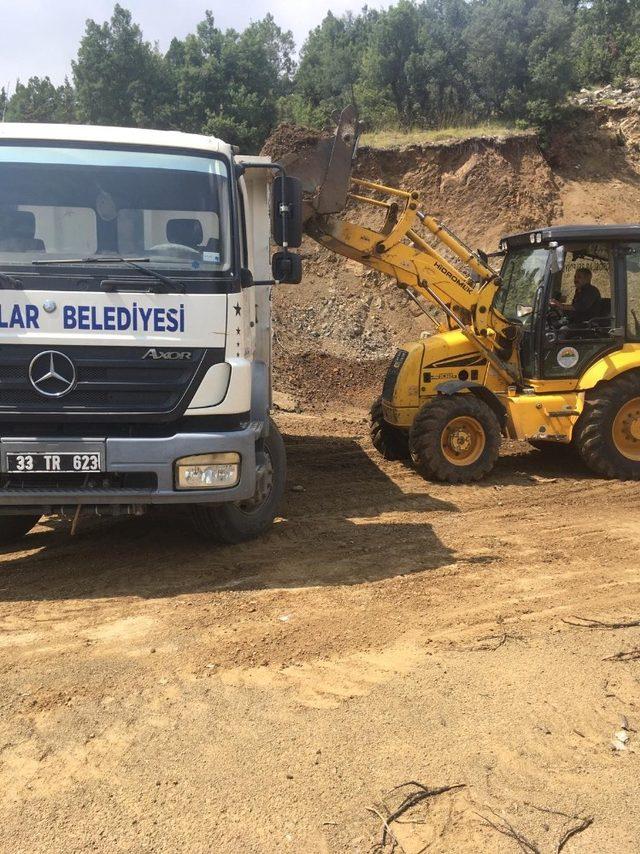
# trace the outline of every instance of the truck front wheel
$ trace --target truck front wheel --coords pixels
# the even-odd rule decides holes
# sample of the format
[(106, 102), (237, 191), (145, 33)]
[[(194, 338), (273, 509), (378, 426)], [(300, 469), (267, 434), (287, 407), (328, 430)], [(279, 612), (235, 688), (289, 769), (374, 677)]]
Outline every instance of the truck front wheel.
[(0, 545), (9, 544), (15, 542), (25, 535), (38, 523), (40, 516), (32, 515), (0, 515)]
[(256, 493), (252, 498), (242, 502), (218, 504), (198, 504), (191, 507), (192, 520), (196, 529), (203, 537), (226, 544), (236, 544), (256, 538), (267, 532), (275, 519), (284, 491), (286, 476), (286, 457), (283, 439), (274, 422), (270, 421), (269, 435), (263, 439), (262, 446), (264, 469), (259, 478)]

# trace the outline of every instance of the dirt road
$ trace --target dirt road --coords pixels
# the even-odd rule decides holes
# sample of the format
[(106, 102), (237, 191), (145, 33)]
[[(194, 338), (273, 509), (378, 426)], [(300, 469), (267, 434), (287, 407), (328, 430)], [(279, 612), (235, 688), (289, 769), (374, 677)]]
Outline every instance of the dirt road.
[(392, 809), (415, 787), (384, 795), (407, 780), (435, 787), (464, 783), (464, 787), (426, 799), (391, 825), (405, 852), (516, 852), (527, 841), (531, 852), (556, 852), (564, 836), (591, 817), (593, 822), (567, 839), (564, 852), (632, 852), (640, 849), (639, 797), (640, 661), (606, 660), (640, 645), (640, 628), (613, 630), (574, 627), (562, 621), (574, 614), (614, 621), (640, 619), (640, 485), (594, 480), (577, 462), (511, 446), (488, 481), (466, 488), (425, 483), (409, 467), (383, 463), (370, 448), (361, 411), (339, 414), (281, 416), (291, 464), (284, 515), (268, 539), (239, 548), (211, 548), (169, 516), (87, 522), (72, 541), (65, 525), (43, 525), (25, 540), (23, 550), (3, 552), (0, 580), (0, 850), (10, 852), (80, 851), (369, 852), (382, 838), (382, 821), (366, 808)]

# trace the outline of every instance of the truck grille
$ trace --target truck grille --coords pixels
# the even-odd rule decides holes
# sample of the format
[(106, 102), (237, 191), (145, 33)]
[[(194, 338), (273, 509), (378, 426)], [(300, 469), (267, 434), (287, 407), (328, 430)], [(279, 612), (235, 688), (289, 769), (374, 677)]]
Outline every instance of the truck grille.
[[(142, 359), (149, 347), (39, 347), (16, 345), (0, 346), (0, 415), (16, 413), (34, 415), (113, 413), (128, 414), (164, 414), (184, 411), (197, 386), (196, 382), (210, 365), (224, 360), (224, 349), (207, 350), (192, 349), (192, 359), (181, 361)], [(57, 350), (70, 358), (76, 370), (77, 383), (73, 390), (61, 398), (46, 397), (35, 389), (29, 380), (29, 366), (33, 358), (47, 349)]]

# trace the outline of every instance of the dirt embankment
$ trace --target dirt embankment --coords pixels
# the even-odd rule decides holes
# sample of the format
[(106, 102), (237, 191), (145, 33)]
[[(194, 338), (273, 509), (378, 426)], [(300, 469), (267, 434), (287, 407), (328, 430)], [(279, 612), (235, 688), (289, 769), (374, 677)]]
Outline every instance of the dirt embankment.
[[(558, 132), (544, 153), (535, 134), (523, 133), (501, 138), (479, 138), (391, 150), (360, 148), (354, 175), (420, 192), (422, 208), (448, 225), (472, 246), (494, 251), (502, 234), (556, 222), (637, 222), (640, 205), (640, 116), (636, 107), (625, 104), (612, 107), (600, 104), (577, 112), (573, 122)], [(304, 280), (300, 285), (279, 287), (274, 294), (276, 384), (311, 404), (332, 396), (360, 403), (362, 382), (377, 363), (386, 361), (400, 341), (413, 339), (432, 326), (412, 302), (385, 277), (331, 254), (308, 239), (303, 246)], [(295, 152), (310, 145), (313, 138), (306, 130), (281, 128), (266, 150), (277, 157), (290, 137)], [(356, 207), (348, 215), (363, 223), (368, 213)], [(318, 391), (318, 376), (331, 383)], [(348, 371), (354, 372), (355, 385), (348, 381)]]

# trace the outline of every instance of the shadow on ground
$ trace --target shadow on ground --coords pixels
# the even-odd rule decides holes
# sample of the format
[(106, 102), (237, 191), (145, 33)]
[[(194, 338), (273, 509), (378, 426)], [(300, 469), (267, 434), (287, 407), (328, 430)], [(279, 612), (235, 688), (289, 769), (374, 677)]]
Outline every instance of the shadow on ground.
[[(457, 506), (429, 495), (430, 485), (414, 474), (408, 477), (398, 465), (402, 487), (375, 464), (354, 438), (294, 435), (286, 438), (289, 460), (289, 481), (281, 516), (271, 532), (262, 539), (231, 548), (202, 541), (190, 528), (186, 512), (170, 508), (158, 509), (141, 518), (83, 519), (76, 537), (69, 537), (69, 523), (50, 519), (16, 545), (0, 551), (0, 601), (27, 601), (138, 596), (150, 599), (211, 591), (357, 584), (409, 573), (435, 569), (455, 562), (455, 552), (443, 545), (424, 516), (434, 512), (457, 512)], [(388, 513), (404, 514), (395, 522), (380, 516)]]

